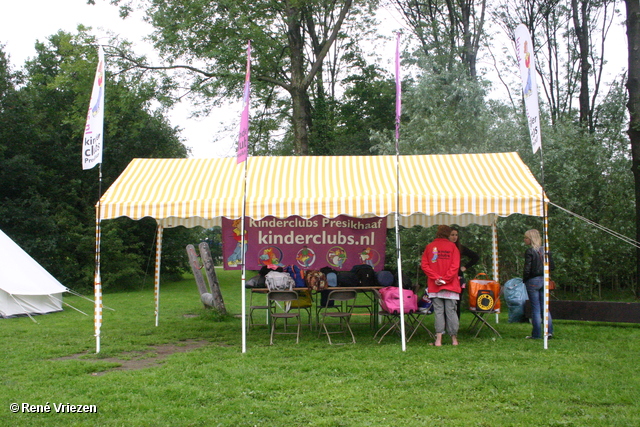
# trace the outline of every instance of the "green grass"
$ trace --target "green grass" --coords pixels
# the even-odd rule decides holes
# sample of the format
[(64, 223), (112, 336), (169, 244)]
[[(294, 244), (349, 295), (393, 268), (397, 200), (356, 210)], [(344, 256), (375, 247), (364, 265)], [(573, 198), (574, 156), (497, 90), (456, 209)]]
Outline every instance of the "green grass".
[[(37, 325), (28, 318), (0, 319), (1, 400), (0, 418), (5, 426), (427, 426), (640, 426), (640, 375), (637, 358), (640, 353), (640, 325), (555, 321), (556, 339), (550, 340), (546, 351), (542, 342), (522, 339), (531, 332), (528, 324), (509, 324), (504, 312), (497, 326), (503, 337), (494, 340), (487, 331), (474, 339), (465, 332), (472, 316), (464, 312), (461, 322), (460, 346), (431, 347), (425, 334), (415, 336), (402, 353), (399, 336), (390, 336), (378, 345), (364, 318), (355, 318), (356, 345), (329, 346), (326, 339), (305, 328), (299, 345), (295, 345), (295, 337), (277, 336), (275, 345), (270, 347), (266, 326), (249, 330), (246, 354), (241, 354), (240, 311), (240, 287), (237, 273), (218, 272), (229, 316), (222, 318), (202, 308), (194, 280), (161, 284), (159, 326), (155, 327), (153, 289), (104, 295), (104, 304), (116, 310), (104, 310), (100, 353), (96, 355), (92, 303), (72, 296), (64, 300), (90, 314), (86, 316), (66, 307), (65, 312), (36, 317)], [(132, 370), (112, 370), (144, 351), (153, 350), (140, 358), (154, 359), (153, 346), (170, 343), (185, 344), (186, 340), (205, 341), (205, 345), (188, 352), (176, 353), (147, 368)], [(35, 405), (57, 404), (96, 405), (98, 413), (10, 413), (11, 402)]]

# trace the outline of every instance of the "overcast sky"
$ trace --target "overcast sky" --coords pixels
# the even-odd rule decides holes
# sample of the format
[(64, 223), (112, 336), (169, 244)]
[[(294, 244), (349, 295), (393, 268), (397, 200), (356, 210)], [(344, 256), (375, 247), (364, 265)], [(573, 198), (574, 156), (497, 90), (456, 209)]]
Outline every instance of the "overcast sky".
[[(59, 30), (75, 33), (78, 23), (93, 28), (93, 34), (99, 37), (106, 36), (107, 31), (111, 31), (134, 43), (134, 48), (138, 53), (150, 50), (143, 40), (153, 29), (141, 20), (139, 15), (123, 20), (118, 15), (118, 8), (109, 4), (107, 0), (96, 0), (96, 5), (87, 5), (85, 0), (4, 0), (0, 17), (0, 44), (4, 44), (7, 52), (14, 67), (22, 66), (26, 59), (35, 55), (34, 45), (36, 40), (42, 41)], [(189, 105), (178, 106), (170, 114), (171, 124), (183, 128), (182, 135), (191, 149), (193, 157), (223, 157), (235, 155), (235, 144), (237, 140), (237, 130), (223, 131), (224, 126), (238, 129), (241, 106), (240, 100), (236, 104), (214, 111), (207, 119), (189, 119)], [(616, 55), (608, 55), (611, 63), (605, 74), (610, 78), (619, 74), (626, 65), (626, 35), (622, 24), (614, 25), (608, 44), (609, 53), (614, 49), (620, 53)], [(392, 7), (388, 6), (379, 16), (385, 26), (385, 35), (392, 36), (394, 31), (401, 28), (401, 21), (394, 15)], [(503, 42), (503, 46), (498, 45), (493, 48), (494, 55), (501, 55), (506, 51), (513, 55), (513, 46)], [(396, 43), (392, 41), (388, 47), (389, 51), (387, 67), (392, 72), (393, 53)], [(479, 67), (493, 68), (493, 64), (480, 62)], [(222, 139), (214, 143), (214, 135)], [(497, 45), (499, 39), (493, 39)]]
[[(0, 44), (5, 44), (5, 50), (10, 56), (11, 64), (15, 67), (21, 67), (27, 59), (36, 55), (34, 47), (36, 40), (45, 41), (47, 37), (60, 30), (75, 33), (79, 23), (93, 28), (93, 34), (99, 37), (106, 36), (108, 31), (118, 34), (134, 43), (134, 50), (142, 52), (149, 47), (143, 40), (153, 29), (136, 16), (123, 20), (118, 16), (118, 8), (109, 4), (106, 0), (97, 0), (95, 5), (87, 5), (85, 0), (18, 0), (3, 2), (0, 18)], [(182, 105), (174, 109), (170, 116), (171, 124), (183, 128), (182, 135), (191, 149), (193, 157), (222, 157), (235, 155), (235, 142), (238, 132), (230, 132), (222, 135), (224, 140), (214, 143), (214, 133), (220, 134), (222, 127), (219, 123), (224, 120), (238, 121), (234, 116), (240, 116), (241, 103), (239, 102), (237, 115), (227, 110), (234, 117), (230, 119), (219, 110), (206, 119), (189, 119), (189, 105)]]

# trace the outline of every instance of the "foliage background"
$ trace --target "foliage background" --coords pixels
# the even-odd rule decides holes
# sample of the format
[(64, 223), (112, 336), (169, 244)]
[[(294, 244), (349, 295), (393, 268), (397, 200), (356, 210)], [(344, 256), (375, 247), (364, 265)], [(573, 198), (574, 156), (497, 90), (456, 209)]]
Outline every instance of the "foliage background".
[[(283, 29), (300, 31), (303, 74), (307, 73), (335, 25), (341, 3), (290, 2), (291, 10), (283, 10), (281, 2), (266, 0), (248, 6), (201, 0), (178, 5), (163, 1), (124, 2), (116, 1), (125, 14), (135, 6), (145, 10), (156, 31), (151, 37), (164, 66), (151, 68), (147, 58), (134, 52), (128, 42), (115, 37), (107, 43), (108, 73), (105, 150), (100, 189), (97, 170), (80, 171), (80, 142), (96, 61), (96, 42), (89, 29), (80, 26), (76, 34), (60, 32), (37, 44), (37, 55), (17, 70), (0, 47), (0, 227), (64, 284), (77, 290), (89, 290), (93, 284), (95, 201), (134, 157), (184, 157), (189, 155), (177, 129), (171, 127), (165, 117), (168, 108), (179, 99), (190, 99), (201, 114), (223, 101), (238, 98), (244, 77), (243, 56), (247, 37), (255, 41), (250, 155), (291, 155), (300, 152), (292, 116), (291, 73), (293, 48)], [(582, 299), (621, 297), (638, 291), (634, 248), (570, 214), (575, 213), (626, 236), (635, 235), (634, 188), (628, 138), (624, 71), (605, 82), (600, 74), (607, 57), (599, 41), (611, 17), (620, 16), (612, 2), (514, 1), (494, 6), (473, 0), (458, 3), (435, 0), (420, 2), (392, 1), (405, 21), (402, 67), (403, 106), (400, 145), (401, 154), (426, 154), (516, 151), (543, 185), (551, 201), (549, 238), (557, 268), (552, 275), (561, 288)], [(370, 155), (395, 153), (394, 129), (395, 77), (381, 66), (380, 51), (366, 52), (362, 46), (375, 46), (381, 35), (374, 32), (376, 1), (354, 1), (328, 56), (301, 96), (305, 101), (310, 155)], [(150, 274), (154, 249), (155, 224), (151, 219), (135, 222), (124, 218), (103, 223), (103, 282), (106, 289), (126, 290)], [(508, 53), (498, 58), (491, 49), (492, 25), (509, 32), (517, 22), (528, 22), (533, 34), (540, 75), (543, 147), (543, 156), (531, 152), (519, 84), (511, 78), (515, 59)], [(521, 275), (524, 230), (543, 227), (539, 219), (512, 216), (500, 221), (500, 281)], [(166, 229), (161, 274), (176, 276), (186, 270), (185, 245), (207, 239), (215, 251), (219, 230)], [(432, 238), (434, 230), (402, 230), (403, 270), (422, 281), (417, 267), (422, 249)], [(490, 230), (472, 225), (462, 231), (462, 242), (482, 255), (481, 263), (467, 275), (491, 271)], [(505, 90), (503, 97), (493, 97), (498, 82), (488, 80), (487, 60), (493, 65)], [(581, 42), (586, 35), (593, 56), (588, 68), (584, 62)], [(588, 6), (589, 23), (574, 19), (577, 6)], [(387, 267), (395, 268), (395, 242), (390, 240)]]

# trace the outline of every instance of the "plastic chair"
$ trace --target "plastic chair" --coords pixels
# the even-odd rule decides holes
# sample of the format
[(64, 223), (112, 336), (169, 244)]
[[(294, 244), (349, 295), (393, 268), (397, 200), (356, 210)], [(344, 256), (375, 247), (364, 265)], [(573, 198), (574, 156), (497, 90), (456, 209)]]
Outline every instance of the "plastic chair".
[[(291, 308), (291, 302), (298, 300), (298, 293), (295, 291), (288, 291), (270, 291), (267, 295), (267, 299), (269, 307), (269, 315), (271, 324), (270, 345), (273, 345), (273, 338), (275, 334), (288, 335), (296, 335), (296, 344), (299, 343), (299, 339), (301, 327), (301, 317), (299, 308)], [(287, 324), (289, 319), (295, 319), (297, 324), (296, 332), (287, 332)], [(284, 327), (282, 332), (276, 332), (276, 324), (278, 319), (284, 319)]]
[[(320, 314), (321, 318), (319, 335), (324, 332), (327, 336), (330, 345), (334, 344), (331, 339), (331, 335), (340, 333), (344, 334), (348, 331), (351, 336), (353, 345), (356, 341), (350, 325), (350, 321), (357, 296), (356, 290), (334, 290), (329, 293), (328, 302), (333, 301), (333, 306), (326, 306), (322, 308)], [(338, 322), (328, 322), (332, 330), (327, 327), (327, 319), (338, 319)], [(343, 343), (335, 343), (338, 344), (345, 344)]]

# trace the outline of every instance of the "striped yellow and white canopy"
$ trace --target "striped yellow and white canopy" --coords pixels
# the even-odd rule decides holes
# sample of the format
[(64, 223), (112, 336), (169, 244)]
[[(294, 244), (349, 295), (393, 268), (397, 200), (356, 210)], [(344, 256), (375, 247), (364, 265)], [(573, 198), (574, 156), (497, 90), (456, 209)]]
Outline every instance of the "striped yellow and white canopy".
[[(246, 166), (246, 216), (256, 219), (271, 216), (283, 218), (294, 215), (309, 218), (319, 214), (331, 218), (341, 215), (356, 217), (388, 217), (388, 225), (393, 226), (396, 209), (400, 214), (400, 224), (405, 226), (443, 224), (492, 224), (498, 217), (516, 214), (543, 216), (542, 188), (517, 153), (493, 153), (487, 154), (433, 155), (400, 155), (398, 163), (396, 156), (340, 156), (250, 157)], [(245, 164), (237, 164), (235, 158), (206, 159), (134, 159), (101, 199), (101, 219), (110, 219), (122, 216), (138, 219), (152, 217), (165, 227), (219, 226), (221, 217), (238, 218), (242, 216), (245, 169)]]

